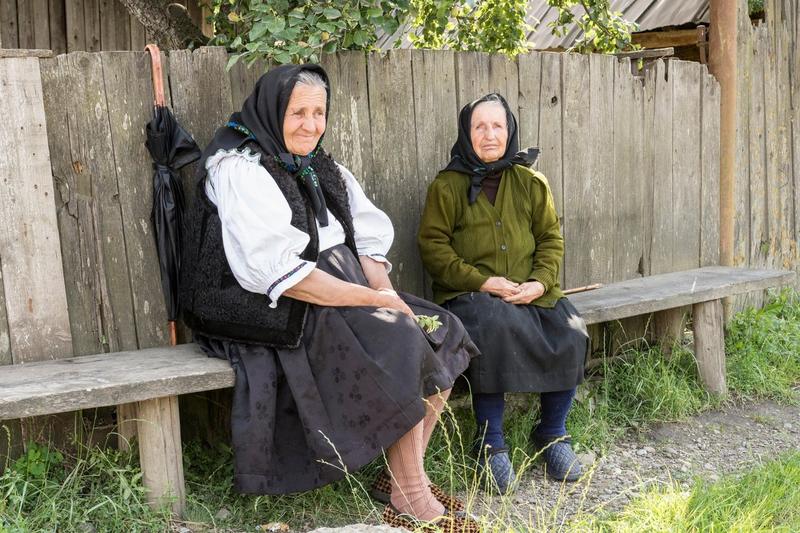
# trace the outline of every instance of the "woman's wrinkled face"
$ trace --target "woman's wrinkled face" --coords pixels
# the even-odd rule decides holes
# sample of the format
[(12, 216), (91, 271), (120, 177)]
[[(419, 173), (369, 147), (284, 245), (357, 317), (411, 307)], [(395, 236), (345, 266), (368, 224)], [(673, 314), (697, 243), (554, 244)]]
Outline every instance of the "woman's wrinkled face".
[(471, 117), (470, 135), (473, 149), (479, 158), (486, 163), (495, 162), (505, 154), (508, 137), (508, 133), (506, 112), (502, 104), (498, 102), (484, 102), (474, 108)]
[(309, 154), (317, 145), (326, 128), (326, 92), (325, 88), (301, 84), (296, 84), (291, 94), (284, 117), (283, 128), (284, 143), (290, 153), (303, 156)]

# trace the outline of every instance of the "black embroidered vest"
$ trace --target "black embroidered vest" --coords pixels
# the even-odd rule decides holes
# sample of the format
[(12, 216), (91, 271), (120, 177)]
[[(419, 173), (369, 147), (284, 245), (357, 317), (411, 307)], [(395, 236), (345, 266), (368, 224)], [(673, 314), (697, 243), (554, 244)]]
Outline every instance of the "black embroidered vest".
[[(276, 308), (269, 308), (270, 300), (266, 295), (245, 290), (235, 279), (224, 253), (221, 224), (216, 207), (205, 194), (206, 168), (198, 168), (196, 192), (193, 207), (187, 219), (181, 269), (180, 300), (183, 320), (195, 332), (213, 338), (285, 348), (296, 348), (300, 342), (307, 315), (309, 304), (286, 296), (279, 298)], [(258, 145), (251, 141), (240, 145), (260, 155), (260, 162), (276, 182), (292, 210), (292, 225), (310, 236), (310, 241), (300, 258), (309, 261), (316, 261), (319, 254), (319, 242), (315, 217), (307, 196), (295, 178), (275, 161), (274, 157), (260, 154)], [(313, 165), (324, 193), (327, 207), (342, 225), (346, 236), (345, 244), (357, 255), (352, 218), (345, 181), (332, 157), (321, 149), (314, 158)]]

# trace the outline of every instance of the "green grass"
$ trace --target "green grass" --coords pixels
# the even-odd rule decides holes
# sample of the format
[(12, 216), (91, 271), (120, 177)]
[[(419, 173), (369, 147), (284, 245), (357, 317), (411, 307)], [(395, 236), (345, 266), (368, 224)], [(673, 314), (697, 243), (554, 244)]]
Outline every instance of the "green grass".
[[(623, 432), (657, 422), (677, 420), (720, 405), (724, 401), (766, 399), (797, 403), (800, 380), (800, 295), (786, 291), (773, 297), (763, 309), (746, 311), (736, 316), (728, 328), (726, 339), (728, 384), (732, 394), (726, 399), (711, 397), (701, 387), (690, 345), (677, 346), (668, 359), (656, 347), (639, 346), (596, 368), (581, 389), (567, 425), (578, 452), (588, 448), (601, 453)], [(29, 446), (27, 453), (0, 476), (0, 533), (30, 531), (81, 531), (82, 524), (92, 523), (98, 531), (167, 531), (170, 526), (167, 512), (154, 512), (146, 505), (135, 453), (79, 448), (77, 455), (65, 457), (40, 446)], [(244, 496), (232, 492), (232, 451), (223, 444), (212, 450), (191, 442), (184, 449), (187, 495), (187, 520), (196, 531), (201, 523), (207, 530), (252, 531), (259, 523), (288, 522), (295, 530), (320, 525), (334, 526), (361, 521), (377, 522), (381, 511), (370, 501), (366, 490), (383, 462), (381, 458), (343, 480), (313, 492), (282, 497)], [(610, 517), (589, 517), (575, 527), (606, 531), (666, 531), (709, 530), (722, 531), (797, 525), (798, 497), (779, 490), (779, 482), (785, 478), (789, 487), (797, 484), (800, 457), (794, 456), (783, 462), (764, 466), (755, 477), (727, 478), (714, 485), (698, 484), (690, 493), (673, 488), (653, 492), (633, 502), (623, 513)], [(453, 400), (440, 430), (434, 434), (425, 465), (433, 481), (466, 493), (467, 501), (479, 500), (479, 485), (469, 451), (475, 429), (467, 397)], [(513, 396), (506, 423), (507, 438), (519, 473), (533, 467), (536, 459), (527, 445), (528, 433), (538, 417), (535, 395)], [(545, 528), (558, 526), (553, 516), (518, 517), (509, 497), (485, 520), (523, 530), (525, 519)], [(788, 514), (781, 514), (773, 499), (788, 508)], [(224, 507), (228, 517), (217, 518)]]
[(709, 483), (699, 478), (690, 490), (682, 490), (677, 486), (655, 489), (635, 499), (621, 512), (605, 517), (585, 517), (574, 524), (574, 530), (609, 532), (711, 532), (715, 531), (764, 532), (800, 532), (800, 490), (796, 490), (800, 483), (800, 453), (796, 452), (787, 456), (754, 468), (742, 474), (726, 476), (716, 483)]

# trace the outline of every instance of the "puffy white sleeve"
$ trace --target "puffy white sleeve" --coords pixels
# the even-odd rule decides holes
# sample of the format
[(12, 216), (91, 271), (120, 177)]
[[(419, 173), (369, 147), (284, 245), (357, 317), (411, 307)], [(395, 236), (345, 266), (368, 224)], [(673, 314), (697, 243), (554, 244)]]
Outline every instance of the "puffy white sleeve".
[(343, 166), (337, 163), (346, 183), (351, 211), (353, 218), (355, 243), (359, 255), (367, 256), (377, 261), (384, 263), (388, 271), (391, 271), (392, 265), (386, 258), (393, 242), (394, 234), (392, 223), (388, 216), (371, 202), (351, 172)]
[(278, 299), (285, 291), (295, 285), (313, 271), (316, 265), (299, 257), (310, 241), (307, 234), (291, 225), (292, 212), (281, 191), (266, 169), (259, 162), (259, 156), (246, 151), (220, 150), (205, 162), (209, 174), (204, 188), (210, 201), (216, 205), (221, 222), (224, 251), (232, 271), (239, 284), (246, 290), (267, 295), (271, 301), (270, 307), (276, 307)]

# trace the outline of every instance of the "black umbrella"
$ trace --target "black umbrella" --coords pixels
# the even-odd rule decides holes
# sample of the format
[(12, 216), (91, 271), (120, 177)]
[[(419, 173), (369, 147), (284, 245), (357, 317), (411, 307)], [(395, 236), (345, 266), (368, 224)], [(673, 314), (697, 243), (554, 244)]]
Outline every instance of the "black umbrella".
[(159, 50), (155, 45), (148, 45), (147, 49), (151, 55), (155, 98), (154, 115), (152, 120), (147, 124), (145, 144), (154, 160), (152, 217), (160, 266), (162, 288), (165, 299), (170, 331), (170, 341), (172, 345), (176, 344), (175, 323), (178, 313), (178, 284), (180, 265), (184, 203), (184, 196), (182, 184), (177, 172), (182, 167), (200, 158), (201, 152), (194, 140), (178, 123), (172, 113), (165, 105)]

